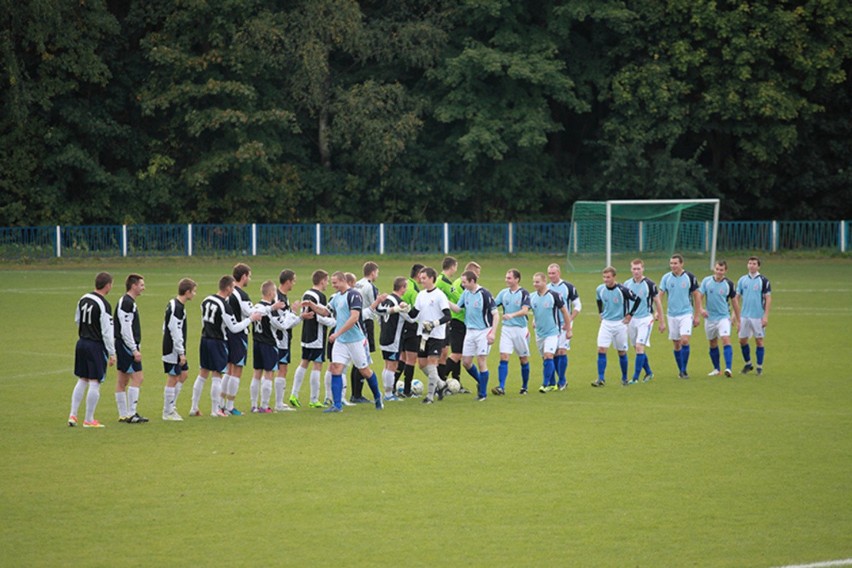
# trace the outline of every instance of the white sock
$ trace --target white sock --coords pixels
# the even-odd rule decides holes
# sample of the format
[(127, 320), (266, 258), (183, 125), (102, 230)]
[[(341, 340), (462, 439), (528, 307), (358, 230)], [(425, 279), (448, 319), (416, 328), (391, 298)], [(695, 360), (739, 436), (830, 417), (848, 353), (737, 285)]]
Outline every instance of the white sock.
[(299, 393), (307, 370), (303, 367), (299, 366), (294, 374), (293, 383), (291, 390), (291, 396), (299, 397)]
[(169, 415), (172, 411), (175, 400), (175, 387), (166, 386), (164, 389), (164, 398), (163, 415), (165, 416)]
[(222, 378), (214, 376), (212, 380), (211, 387), (211, 414), (216, 414), (217, 409), (220, 408), (221, 401), (222, 383)]
[(127, 403), (127, 397), (126, 392), (123, 391), (115, 393), (115, 398), (119, 415), (119, 417), (125, 417), (129, 416), (128, 412)]
[(240, 384), (240, 377), (231, 376), (229, 383), (229, 389), (226, 408), (229, 410), (233, 409), (235, 405), (235, 398), (238, 392)]
[[(331, 372), (327, 370), (324, 378), (325, 388), (325, 400), (333, 400), (331, 385), (331, 376), (332, 378)], [(345, 380), (344, 385), (345, 387)]]
[(94, 420), (95, 409), (96, 409), (100, 396), (100, 383), (97, 381), (88, 381), (89, 385), (86, 400), (86, 412), (85, 421), (90, 422)]
[(310, 402), (318, 402), (319, 395), (320, 389), (320, 372), (316, 370), (312, 370), (310, 376)]
[(273, 381), (265, 378), (262, 380), (261, 393), (261, 399), (260, 408), (265, 409), (269, 407), (270, 400), (273, 388)]
[(274, 387), (276, 402), (276, 408), (280, 408), (286, 405), (285, 397), (286, 385), (286, 377), (276, 377), (274, 380)]
[(139, 387), (129, 386), (127, 390), (128, 405), (129, 407), (128, 411), (130, 415), (135, 415), (137, 412), (138, 402), (140, 394), (140, 391)]
[(250, 384), (250, 389), (251, 407), (255, 409), (258, 405), (258, 400), (260, 392), (261, 381), (261, 377), (253, 377)]
[(175, 386), (175, 391), (171, 407), (169, 412), (176, 412), (176, 408), (177, 400), (179, 396), (183, 386), (182, 382), (178, 381)]
[(80, 405), (85, 397), (89, 381), (79, 378), (72, 393), (72, 398), (70, 412), (70, 416), (76, 416)]
[(384, 387), (385, 393), (389, 396), (394, 394), (394, 382), (395, 376), (393, 372), (389, 370), (385, 369), (382, 373), (384, 383)]
[(221, 382), (220, 397), (221, 399), (218, 406), (222, 408), (227, 408), (227, 395), (229, 391), (229, 387), (231, 376), (227, 374), (223, 374)]
[(424, 371), (428, 377), (428, 398), (433, 399), (440, 380), (435, 365), (427, 365), (424, 369)]
[(199, 375), (194, 382), (193, 386), (193, 390), (191, 408), (191, 413), (194, 413), (199, 410), (200, 399), (203, 392), (204, 386), (207, 379)]

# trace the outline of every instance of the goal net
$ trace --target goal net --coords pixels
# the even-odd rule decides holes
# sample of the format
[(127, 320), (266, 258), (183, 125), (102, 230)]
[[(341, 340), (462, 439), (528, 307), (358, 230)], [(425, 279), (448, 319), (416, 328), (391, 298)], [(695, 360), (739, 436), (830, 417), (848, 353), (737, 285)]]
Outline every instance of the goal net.
[(693, 267), (710, 264), (711, 270), (715, 262), (720, 200), (716, 199), (693, 199), (689, 200), (637, 200), (577, 201), (573, 205), (569, 240), (568, 265), (572, 271), (598, 271), (609, 265), (623, 268), (635, 257), (643, 258), (647, 270), (668, 269), (668, 259), (676, 252), (684, 255)]

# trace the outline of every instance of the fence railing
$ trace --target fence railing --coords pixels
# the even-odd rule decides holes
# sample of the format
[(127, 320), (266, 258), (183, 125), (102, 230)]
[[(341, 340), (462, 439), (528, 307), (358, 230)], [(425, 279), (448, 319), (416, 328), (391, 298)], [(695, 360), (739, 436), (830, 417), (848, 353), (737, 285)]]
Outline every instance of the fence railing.
[[(572, 223), (527, 223), (341, 224), (190, 224), (22, 227), (0, 228), (0, 259), (67, 257), (259, 255), (303, 254), (308, 255), (435, 255), (464, 252), (517, 254), (522, 253), (559, 254), (568, 252)], [(717, 250), (768, 252), (827, 249), (848, 252), (852, 221), (720, 221), (718, 230)], [(677, 229), (679, 251), (706, 251), (709, 247), (707, 223), (702, 221), (682, 222)], [(621, 228), (621, 234), (636, 234), (622, 244), (626, 249), (653, 250), (654, 245), (646, 235), (648, 228), (637, 229), (634, 223)]]

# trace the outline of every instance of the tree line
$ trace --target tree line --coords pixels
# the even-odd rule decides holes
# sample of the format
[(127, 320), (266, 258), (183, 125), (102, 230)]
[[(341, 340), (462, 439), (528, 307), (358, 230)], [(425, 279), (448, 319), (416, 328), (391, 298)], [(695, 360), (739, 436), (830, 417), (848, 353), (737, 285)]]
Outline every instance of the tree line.
[(2, 81), (0, 97), (0, 225), (192, 222), (378, 222), (567, 220), (575, 199), (722, 197), (724, 218), (834, 219), (849, 218), (852, 142), (850, 71), (852, 4), (838, 0), (581, 0), (520, 2), (516, 0), (146, 0), (0, 0)]

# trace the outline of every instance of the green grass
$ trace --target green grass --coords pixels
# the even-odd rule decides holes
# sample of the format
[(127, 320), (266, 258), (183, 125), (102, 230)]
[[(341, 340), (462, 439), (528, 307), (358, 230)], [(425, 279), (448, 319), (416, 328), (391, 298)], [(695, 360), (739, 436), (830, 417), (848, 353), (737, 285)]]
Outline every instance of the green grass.
[[(199, 296), (190, 307), (190, 363), (197, 369), (198, 305), (235, 261), (198, 258), (44, 262), (27, 266), (1, 265), (0, 298), (5, 318), (0, 333), (5, 373), (0, 380), (0, 565), (183, 565), (224, 562), (232, 565), (565, 566), (772, 566), (852, 557), (852, 437), (852, 378), (846, 334), (852, 313), (852, 264), (846, 259), (765, 259), (764, 272), (772, 280), (774, 305), (768, 329), (766, 375), (711, 379), (703, 327), (694, 332), (689, 382), (675, 379), (670, 343), (656, 331), (649, 355), (658, 379), (632, 388), (617, 387), (617, 360), (611, 352), (606, 390), (588, 387), (595, 374), (597, 320), (594, 302), (595, 273), (567, 276), (578, 286), (585, 308), (574, 328), (567, 392), (519, 397), (518, 360), (511, 361), (508, 395), (477, 404), (471, 396), (456, 396), (426, 408), (414, 401), (392, 404), (380, 413), (365, 405), (331, 416), (314, 411), (215, 420), (207, 417), (171, 424), (160, 421), (163, 380), (158, 354), (163, 310), (180, 277), (190, 275), (200, 283)], [(120, 285), (128, 271), (140, 271), (148, 288), (138, 302), (142, 319), (145, 373), (140, 409), (153, 422), (138, 427), (115, 423), (114, 370), (109, 370), (96, 416), (109, 426), (100, 432), (64, 426), (73, 385), (74, 305), (101, 268), (112, 271)], [(251, 259), (255, 275), (249, 291), (256, 300), (261, 282), (289, 266), (298, 272), (297, 290), (305, 289), (313, 268), (357, 270), (364, 258)], [(528, 288), (533, 273), (559, 257), (483, 257), (483, 283), (497, 293), (507, 268), (518, 267)], [(379, 288), (387, 291), (394, 276), (405, 274), (412, 259), (380, 258)], [(729, 259), (732, 278), (744, 273), (745, 255)], [(532, 383), (540, 382), (540, 357), (532, 356)], [(186, 415), (191, 395), (188, 387), (179, 399), (179, 410)], [(249, 381), (245, 378), (237, 401), (246, 407)], [(703, 276), (707, 269), (687, 262), (687, 268)], [(121, 294), (119, 284), (109, 298), (113, 306)], [(497, 350), (489, 358), (495, 382)], [(209, 410), (209, 385), (201, 408)]]

